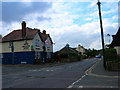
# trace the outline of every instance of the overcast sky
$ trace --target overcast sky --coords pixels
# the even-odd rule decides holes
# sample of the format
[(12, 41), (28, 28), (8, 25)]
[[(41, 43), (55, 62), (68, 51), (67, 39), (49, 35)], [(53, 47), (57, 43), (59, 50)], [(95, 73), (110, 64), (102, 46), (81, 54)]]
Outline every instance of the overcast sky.
[[(62, 48), (68, 43), (69, 43), (71, 47), (77, 47), (79, 43), (80, 44), (86, 48), (91, 48), (100, 49), (101, 47), (101, 40), (100, 29), (98, 11), (97, 0), (79, 0), (78, 2), (72, 1), (60, 0), (62, 1), (50, 1), (48, 2), (47, 0), (43, 2), (32, 2), (32, 0), (21, 0), (22, 2), (11, 0), (15, 2), (7, 2), (7, 0), (3, 2), (2, 3), (2, 24), (0, 24), (0, 27), (2, 27), (2, 30), (0, 30), (0, 33), (4, 36), (10, 32), (16, 29), (20, 29), (21, 27), (21, 23), (24, 19), (27, 23), (27, 27), (34, 28), (38, 28), (42, 31), (43, 29), (47, 31), (47, 33), (49, 33), (52, 38), (53, 42), (55, 43), (54, 47), (54, 51), (60, 50)], [(108, 32), (111, 35), (116, 34), (116, 33), (118, 29), (118, 1), (120, 0), (109, 0), (112, 2), (103, 2), (101, 3), (103, 23), (105, 42), (107, 45), (109, 42), (109, 37), (107, 36)], [(106, 0), (101, 0), (104, 1)], [(92, 1), (94, 2), (89, 2)]]

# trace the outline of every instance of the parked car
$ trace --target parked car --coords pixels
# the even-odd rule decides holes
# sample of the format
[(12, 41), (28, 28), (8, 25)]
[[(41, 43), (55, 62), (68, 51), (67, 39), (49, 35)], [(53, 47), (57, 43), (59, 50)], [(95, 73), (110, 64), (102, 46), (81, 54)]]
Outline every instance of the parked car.
[(101, 58), (101, 55), (96, 55), (96, 58)]

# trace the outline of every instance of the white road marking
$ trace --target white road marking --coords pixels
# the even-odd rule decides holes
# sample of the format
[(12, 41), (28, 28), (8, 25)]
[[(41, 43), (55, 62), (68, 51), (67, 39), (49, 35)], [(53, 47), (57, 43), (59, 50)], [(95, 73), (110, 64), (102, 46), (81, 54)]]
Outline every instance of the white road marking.
[(78, 88), (83, 88), (83, 86), (79, 86)]
[[(86, 75), (83, 75), (81, 78), (74, 82), (69, 86), (66, 88), (72, 88), (74, 85), (75, 84), (84, 78)], [(79, 88), (83, 88), (83, 86), (79, 86)]]
[(71, 85), (66, 88), (72, 88), (74, 86)]
[(39, 71), (56, 71), (54, 70), (50, 70), (46, 69), (48, 70), (27, 70), (30, 71), (34, 71), (32, 72)]

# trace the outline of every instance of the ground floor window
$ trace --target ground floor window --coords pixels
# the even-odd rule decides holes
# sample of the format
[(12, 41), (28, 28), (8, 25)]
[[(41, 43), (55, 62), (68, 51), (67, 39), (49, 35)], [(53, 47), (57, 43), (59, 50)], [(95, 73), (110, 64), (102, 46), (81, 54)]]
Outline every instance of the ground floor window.
[(41, 52), (37, 51), (35, 53), (35, 59), (40, 59), (40, 53)]

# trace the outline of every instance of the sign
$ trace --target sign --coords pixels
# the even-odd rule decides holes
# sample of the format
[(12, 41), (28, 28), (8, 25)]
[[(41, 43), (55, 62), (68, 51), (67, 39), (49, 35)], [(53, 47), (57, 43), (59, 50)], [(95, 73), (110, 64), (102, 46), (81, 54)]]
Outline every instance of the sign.
[(29, 43), (28, 44), (26, 40), (23, 46), (23, 49), (26, 50), (28, 50), (30, 46)]

